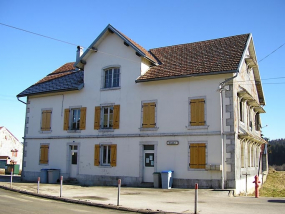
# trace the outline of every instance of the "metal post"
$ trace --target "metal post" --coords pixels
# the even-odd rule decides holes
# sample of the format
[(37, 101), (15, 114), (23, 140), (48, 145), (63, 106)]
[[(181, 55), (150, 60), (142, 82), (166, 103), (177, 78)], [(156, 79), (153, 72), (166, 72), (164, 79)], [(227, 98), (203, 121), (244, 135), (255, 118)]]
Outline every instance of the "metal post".
[(118, 191), (117, 202), (117, 206), (121, 205), (120, 204), (120, 191), (121, 183), (121, 179), (118, 179)]
[(37, 190), (37, 194), (39, 194), (39, 189), (40, 181), (40, 177), (38, 177)]
[(62, 188), (63, 180), (63, 176), (61, 176), (60, 179), (60, 197), (62, 197)]
[(194, 214), (197, 214), (198, 213), (197, 209), (198, 211), (198, 183), (196, 183), (195, 186), (195, 203), (194, 210)]
[(12, 188), (12, 183), (13, 171), (13, 167), (11, 170), (11, 177), (10, 184), (10, 188)]

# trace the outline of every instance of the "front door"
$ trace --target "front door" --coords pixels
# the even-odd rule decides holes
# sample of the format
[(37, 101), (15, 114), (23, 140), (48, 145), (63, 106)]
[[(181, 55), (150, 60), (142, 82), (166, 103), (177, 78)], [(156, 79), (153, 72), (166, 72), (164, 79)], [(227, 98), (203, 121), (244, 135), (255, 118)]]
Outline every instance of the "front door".
[(70, 167), (70, 177), (75, 178), (77, 176), (78, 172), (78, 164), (77, 166), (78, 159), (78, 155), (77, 157), (78, 151), (78, 146), (76, 145), (70, 145), (70, 157), (71, 155), (70, 164), (71, 164)]
[(155, 163), (154, 158), (154, 145), (144, 145), (144, 156), (143, 154), (144, 159), (143, 177), (143, 182), (153, 182), (154, 164)]

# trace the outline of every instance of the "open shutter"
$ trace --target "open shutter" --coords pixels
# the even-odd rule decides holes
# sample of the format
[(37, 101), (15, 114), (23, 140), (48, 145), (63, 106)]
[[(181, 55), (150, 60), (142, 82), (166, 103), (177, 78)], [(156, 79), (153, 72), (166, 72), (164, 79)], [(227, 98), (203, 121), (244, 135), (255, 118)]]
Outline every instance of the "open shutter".
[(98, 144), (96, 144), (94, 148), (94, 164), (95, 166), (99, 166), (100, 164), (100, 145)]
[(120, 105), (114, 105), (114, 120), (113, 129), (119, 129), (120, 115)]
[(155, 113), (156, 103), (149, 103), (149, 127), (152, 128), (156, 127), (155, 118)]
[(70, 110), (69, 109), (65, 109), (64, 112), (64, 130), (68, 130), (69, 128), (69, 114)]
[(86, 107), (82, 107), (80, 110), (80, 124), (79, 129), (81, 130), (85, 130), (86, 128), (86, 110), (87, 108)]
[(111, 157), (110, 164), (112, 167), (116, 166), (117, 152), (117, 146), (118, 145), (114, 144), (112, 145), (111, 146)]
[(206, 162), (206, 144), (204, 143), (199, 143), (198, 146), (198, 168), (205, 168)]
[(101, 113), (101, 108), (100, 106), (96, 106), (95, 109), (95, 113), (94, 124), (94, 128), (95, 130), (99, 130), (100, 128), (100, 123), (101, 115), (100, 117)]

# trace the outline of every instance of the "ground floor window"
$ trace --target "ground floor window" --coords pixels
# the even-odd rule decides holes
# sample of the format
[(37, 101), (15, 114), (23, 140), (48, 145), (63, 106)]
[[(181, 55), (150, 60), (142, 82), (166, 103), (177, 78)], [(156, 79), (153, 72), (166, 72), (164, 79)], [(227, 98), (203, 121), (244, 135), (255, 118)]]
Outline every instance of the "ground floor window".
[(206, 144), (204, 143), (190, 143), (189, 147), (190, 151), (190, 156), (189, 165), (190, 169), (205, 169), (206, 163)]
[(48, 164), (49, 156), (48, 158), (49, 150), (49, 145), (45, 144), (42, 144), (40, 147), (40, 164)]
[(95, 145), (94, 158), (94, 165), (97, 166), (112, 166), (112, 167), (116, 166), (117, 158), (117, 145), (115, 144), (97, 144)]

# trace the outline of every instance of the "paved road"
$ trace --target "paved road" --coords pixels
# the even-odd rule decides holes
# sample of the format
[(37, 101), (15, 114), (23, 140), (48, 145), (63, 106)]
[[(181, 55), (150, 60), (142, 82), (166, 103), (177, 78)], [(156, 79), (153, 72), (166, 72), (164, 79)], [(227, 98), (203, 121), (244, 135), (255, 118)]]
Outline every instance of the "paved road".
[(44, 214), (63, 214), (67, 213), (69, 214), (92, 213), (113, 214), (115, 213), (120, 214), (129, 213), (131, 212), (126, 212), (115, 210), (106, 209), (94, 207), (83, 205), (74, 204), (62, 202), (41, 198), (34, 197), (1, 189), (0, 190), (0, 213), (11, 214), (39, 214), (37, 213)]

